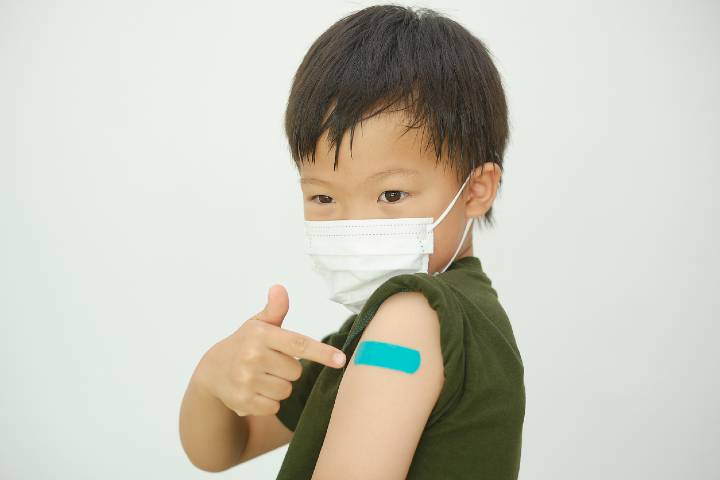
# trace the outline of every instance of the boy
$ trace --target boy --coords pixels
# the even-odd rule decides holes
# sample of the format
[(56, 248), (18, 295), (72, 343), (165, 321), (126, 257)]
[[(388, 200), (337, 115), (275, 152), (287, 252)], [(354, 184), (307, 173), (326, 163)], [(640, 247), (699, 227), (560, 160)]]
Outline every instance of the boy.
[[(500, 78), (483, 44), (458, 24), (430, 10), (379, 4), (356, 12), (336, 22), (313, 43), (295, 75), (286, 113), (286, 131), (302, 187), (308, 252), (318, 273), (325, 278), (332, 299), (354, 312), (338, 329), (318, 342), (280, 327), (288, 308), (287, 292), (280, 286), (271, 287), (265, 309), (211, 349), (198, 364), (183, 401), (180, 422), (182, 444), (193, 464), (208, 471), (221, 471), (291, 441), (278, 479), (457, 479), (466, 478), (517, 479), (525, 408), (524, 369), (510, 323), (478, 258), (473, 255), (470, 225), (481, 216), (492, 225), (492, 205), (501, 181), (503, 155), (508, 137), (507, 109)], [(349, 359), (337, 365), (332, 358), (337, 352)]]

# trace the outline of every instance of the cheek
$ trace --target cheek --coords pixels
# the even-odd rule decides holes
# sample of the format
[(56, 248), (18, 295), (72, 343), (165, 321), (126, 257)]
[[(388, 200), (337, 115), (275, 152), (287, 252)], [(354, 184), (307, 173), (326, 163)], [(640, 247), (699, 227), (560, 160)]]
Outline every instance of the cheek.
[[(438, 225), (434, 231), (434, 252), (431, 256), (430, 260), (431, 266), (435, 266), (438, 270), (444, 267), (450, 259), (457, 248), (460, 241), (467, 221), (464, 217), (464, 213), (459, 209), (449, 212), (442, 222)], [(469, 232), (465, 239), (466, 243), (470, 235)]]
[(303, 207), (303, 214), (305, 220), (321, 220), (325, 219), (323, 213), (328, 211), (328, 205), (323, 205), (312, 200), (302, 197)]

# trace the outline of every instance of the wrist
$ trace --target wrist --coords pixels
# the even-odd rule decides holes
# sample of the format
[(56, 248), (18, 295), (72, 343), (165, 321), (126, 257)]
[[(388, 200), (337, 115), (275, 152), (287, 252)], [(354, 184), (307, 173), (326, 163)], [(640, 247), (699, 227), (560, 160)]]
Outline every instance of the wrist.
[(216, 398), (218, 398), (214, 391), (208, 368), (208, 352), (203, 357), (197, 366), (191, 377), (190, 386), (196, 394), (206, 400)]

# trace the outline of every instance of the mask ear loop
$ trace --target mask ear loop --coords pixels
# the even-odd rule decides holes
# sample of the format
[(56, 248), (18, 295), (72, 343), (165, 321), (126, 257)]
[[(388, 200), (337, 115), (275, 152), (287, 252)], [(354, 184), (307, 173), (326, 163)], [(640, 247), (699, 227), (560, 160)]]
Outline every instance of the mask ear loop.
[[(437, 220), (430, 226), (430, 230), (433, 230), (445, 217), (451, 210), (460, 195), (463, 191), (471, 176), (470, 173), (453, 199), (445, 210)], [(467, 222), (461, 239), (455, 251), (447, 265), (439, 272), (435, 272), (433, 276), (443, 272), (451, 265), (462, 246), (469, 230), (475, 219), (473, 216)]]
[(470, 178), (470, 174), (468, 176), (453, 199), (445, 210), (441, 215), (436, 221), (432, 223), (429, 229), (432, 230), (440, 223), (451, 210), (460, 195), (463, 191), (465, 186)]
[(464, 243), (467, 233), (469, 230), (475, 219), (475, 217), (471, 217), (467, 222), (461, 239), (456, 250), (452, 256), (451, 259), (445, 267), (439, 272), (436, 272), (432, 275), (437, 275), (440, 273), (445, 272), (455, 259), (456, 256)]

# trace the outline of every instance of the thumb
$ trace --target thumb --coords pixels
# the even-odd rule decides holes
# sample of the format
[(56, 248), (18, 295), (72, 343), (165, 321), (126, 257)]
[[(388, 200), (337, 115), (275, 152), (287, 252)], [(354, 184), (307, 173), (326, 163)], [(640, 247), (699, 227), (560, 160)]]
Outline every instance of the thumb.
[(267, 302), (264, 308), (257, 317), (263, 321), (280, 327), (289, 309), (289, 299), (288, 294), (284, 286), (276, 284), (269, 287), (267, 298)]

